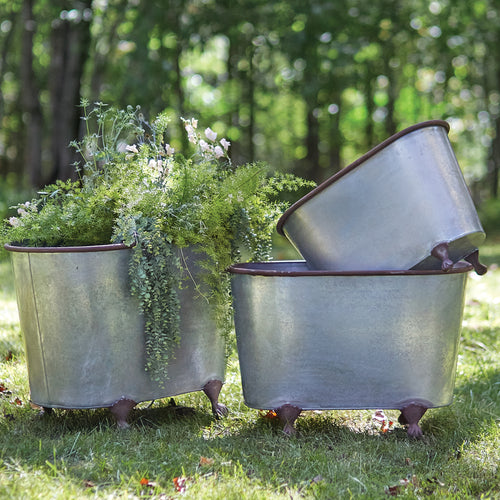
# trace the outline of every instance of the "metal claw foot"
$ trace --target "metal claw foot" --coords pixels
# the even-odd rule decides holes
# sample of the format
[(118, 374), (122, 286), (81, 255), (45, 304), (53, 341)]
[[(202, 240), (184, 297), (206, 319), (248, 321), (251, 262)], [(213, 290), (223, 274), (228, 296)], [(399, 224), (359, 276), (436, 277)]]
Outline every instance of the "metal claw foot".
[(115, 418), (118, 427), (124, 429), (129, 427), (127, 420), (127, 418), (131, 410), (135, 407), (137, 403), (131, 399), (122, 398), (114, 403), (110, 410), (112, 414)]
[(448, 248), (448, 243), (441, 243), (432, 249), (431, 255), (437, 258), (442, 262), (441, 267), (442, 271), (446, 272), (453, 268), (453, 261), (449, 257), (448, 251), (449, 247)]
[(484, 275), (487, 271), (487, 266), (484, 265), (479, 262), (479, 250), (477, 250), (466, 257), (465, 257), (464, 261), (465, 260), (471, 264), (474, 268), (475, 272), (479, 275)]
[(288, 404), (285, 404), (275, 410), (277, 415), (282, 423), (284, 424), (283, 432), (289, 436), (295, 434), (296, 430), (294, 424), (296, 420), (300, 414), (302, 410), (301, 408)]
[(222, 387), (223, 386), (223, 382), (219, 380), (212, 380), (204, 384), (203, 391), (209, 399), (211, 404), (212, 410), (213, 415), (218, 419), (227, 416), (228, 412), (228, 408), (223, 404), (218, 402), (218, 398)]
[(401, 410), (401, 414), (398, 419), (399, 423), (403, 425), (408, 425), (407, 433), (409, 437), (413, 437), (418, 439), (423, 437), (423, 433), (418, 423), (427, 410), (427, 407), (419, 404), (410, 404), (402, 409)]

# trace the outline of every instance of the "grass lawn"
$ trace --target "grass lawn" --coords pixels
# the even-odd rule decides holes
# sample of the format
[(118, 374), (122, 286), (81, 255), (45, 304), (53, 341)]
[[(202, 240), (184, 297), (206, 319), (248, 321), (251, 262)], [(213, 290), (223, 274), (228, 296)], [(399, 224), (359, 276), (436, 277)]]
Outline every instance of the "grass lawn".
[(408, 439), (404, 428), (397, 423), (398, 411), (385, 411), (387, 417), (395, 422), (387, 432), (383, 432), (380, 422), (374, 419), (374, 411), (342, 411), (304, 412), (297, 422), (297, 434), (291, 437), (283, 435), (279, 422), (243, 405), (236, 352), (230, 358), (226, 382), (220, 400), (230, 408), (229, 417), (214, 421), (207, 398), (200, 393), (175, 397), (176, 408), (166, 400), (140, 405), (131, 413), (131, 429), (119, 430), (106, 409), (78, 411), (57, 410), (51, 415), (44, 415), (30, 405), (23, 342), (19, 327), (10, 263), (0, 261), (0, 498), (53, 499), (91, 498), (194, 498), (206, 499), (385, 498), (392, 496), (411, 498), (500, 498), (500, 243), (492, 242), (481, 248), (482, 261), (490, 266), (489, 272), (481, 278), (471, 273), (468, 284), (454, 400), (451, 406), (427, 411), (421, 422), (425, 437), (421, 440)]

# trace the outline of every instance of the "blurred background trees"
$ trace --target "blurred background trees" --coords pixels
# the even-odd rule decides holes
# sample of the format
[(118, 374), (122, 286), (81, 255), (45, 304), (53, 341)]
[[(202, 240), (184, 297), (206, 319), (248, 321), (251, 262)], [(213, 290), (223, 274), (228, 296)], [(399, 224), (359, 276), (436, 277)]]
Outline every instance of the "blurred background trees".
[[(233, 161), (267, 160), (274, 168), (322, 181), (395, 132), (420, 121), (443, 118), (451, 124), (450, 138), (477, 205), (499, 203), (500, 137), (500, 0), (409, 0), (401, 3), (388, 0), (287, 0), (58, 0), (0, 0), (0, 182), (21, 186), (36, 187), (73, 174), (74, 153), (67, 144), (81, 133), (80, 97), (116, 105), (140, 105), (148, 116), (167, 108), (174, 117), (196, 117), (232, 141)], [(175, 144), (182, 139), (179, 123), (173, 120), (170, 140)]]

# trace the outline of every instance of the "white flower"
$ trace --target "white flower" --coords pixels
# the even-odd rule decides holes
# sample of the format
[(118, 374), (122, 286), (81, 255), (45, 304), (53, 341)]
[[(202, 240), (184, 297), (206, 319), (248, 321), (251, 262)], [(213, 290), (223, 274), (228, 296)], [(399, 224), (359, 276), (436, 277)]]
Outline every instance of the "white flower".
[(10, 217), (9, 220), (9, 224), (14, 227), (19, 226), (20, 224), (20, 222), (18, 218), (14, 217)]
[(18, 208), (17, 211), (18, 214), (22, 217), (27, 214), (27, 211), (23, 208)]
[(202, 138), (199, 142), (199, 145), (201, 149), (203, 152), (207, 152), (210, 148), (209, 144), (205, 141)]
[(216, 157), (216, 158), (220, 158), (224, 156), (224, 152), (222, 148), (219, 146), (215, 146), (213, 151)]
[(217, 137), (217, 133), (212, 130), (211, 128), (207, 127), (205, 130), (205, 136), (211, 141), (215, 141)]
[(125, 149), (126, 149), (126, 151), (134, 153), (138, 153), (138, 150), (136, 145), (135, 144), (133, 145), (127, 145)]
[(197, 128), (198, 124), (198, 120), (197, 120), (193, 118), (191, 120), (192, 127), (195, 129)]
[(185, 129), (187, 133), (189, 142), (196, 144), (197, 140), (194, 128), (191, 123), (187, 122), (186, 121), (185, 128)]
[(223, 137), (220, 141), (220, 143), (224, 149), (226, 151), (227, 151), (231, 143), (224, 138)]
[(152, 159), (150, 159), (148, 165), (149, 168), (153, 170), (155, 170), (157, 166), (157, 164), (156, 160)]
[(167, 155), (171, 156), (175, 153), (175, 149), (168, 144), (165, 145), (165, 150)]

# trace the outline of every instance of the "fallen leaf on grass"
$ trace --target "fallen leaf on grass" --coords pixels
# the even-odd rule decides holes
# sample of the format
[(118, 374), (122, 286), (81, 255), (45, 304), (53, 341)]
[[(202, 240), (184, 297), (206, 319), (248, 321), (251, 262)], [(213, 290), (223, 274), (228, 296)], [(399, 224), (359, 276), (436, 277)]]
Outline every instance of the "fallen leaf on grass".
[(13, 357), (13, 352), (9, 350), (7, 354), (5, 356), (5, 360), (8, 361), (12, 361)]
[(186, 490), (186, 478), (184, 477), (175, 477), (173, 480), (174, 486), (177, 491), (181, 493), (184, 493)]
[(392, 486), (386, 487), (386, 494), (390, 495), (391, 496), (397, 496), (400, 492), (401, 487), (399, 485), (396, 485)]
[(432, 484), (436, 484), (441, 487), (444, 487), (445, 485), (444, 483), (440, 481), (437, 477), (434, 476), (434, 477), (426, 479), (428, 480), (426, 481)]
[(12, 402), (11, 400), (11, 404), (19, 406), (22, 406), (23, 404), (22, 400), (20, 398), (16, 397)]
[(387, 418), (382, 410), (376, 410), (372, 417), (372, 419), (381, 423), (381, 432), (386, 433), (393, 425), (393, 421), (392, 421)]
[(215, 461), (213, 458), (209, 458), (202, 456), (200, 458), (199, 465), (203, 467), (206, 467), (214, 465)]
[(13, 393), (2, 383), (0, 383), (0, 394), (5, 395), (9, 395)]
[(94, 488), (96, 484), (89, 480), (84, 480), (83, 482), (83, 486), (86, 488)]
[(410, 477), (406, 478), (400, 480), (398, 484), (391, 486), (386, 487), (385, 491), (388, 495), (392, 496), (396, 496), (400, 494), (404, 489), (411, 485), (412, 486), (417, 487), (419, 483), (418, 479), (414, 474)]
[(158, 484), (154, 482), (149, 480), (149, 479), (143, 477), (142, 479), (141, 477), (140, 484), (142, 486), (146, 486), (150, 488), (155, 488), (157, 485)]
[(262, 418), (267, 419), (274, 419), (278, 418), (278, 417), (277, 413), (273, 410), (270, 410), (265, 413), (261, 412), (260, 415)]

